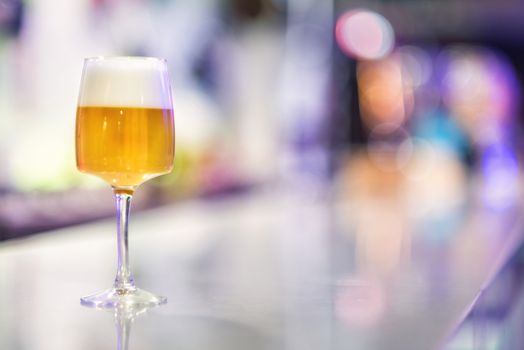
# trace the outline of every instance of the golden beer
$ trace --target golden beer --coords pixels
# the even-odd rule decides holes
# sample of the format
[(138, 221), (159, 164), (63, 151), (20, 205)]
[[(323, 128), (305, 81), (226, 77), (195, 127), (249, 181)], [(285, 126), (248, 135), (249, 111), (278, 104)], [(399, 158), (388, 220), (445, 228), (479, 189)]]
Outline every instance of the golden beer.
[(172, 109), (132, 107), (114, 107), (80, 106), (77, 110), (76, 135), (76, 154), (77, 166), (80, 171), (98, 176), (115, 187), (133, 189), (139, 184), (156, 176), (170, 172), (173, 166), (174, 152), (174, 135), (173, 114)]

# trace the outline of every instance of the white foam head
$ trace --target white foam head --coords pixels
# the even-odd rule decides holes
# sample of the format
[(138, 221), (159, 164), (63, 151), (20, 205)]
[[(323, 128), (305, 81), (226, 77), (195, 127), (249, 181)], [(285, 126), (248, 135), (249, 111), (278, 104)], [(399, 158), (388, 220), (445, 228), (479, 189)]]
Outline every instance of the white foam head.
[(170, 85), (165, 61), (157, 58), (141, 57), (97, 57), (86, 59), (83, 74), (78, 105), (80, 106), (157, 108), (168, 109), (172, 108)]

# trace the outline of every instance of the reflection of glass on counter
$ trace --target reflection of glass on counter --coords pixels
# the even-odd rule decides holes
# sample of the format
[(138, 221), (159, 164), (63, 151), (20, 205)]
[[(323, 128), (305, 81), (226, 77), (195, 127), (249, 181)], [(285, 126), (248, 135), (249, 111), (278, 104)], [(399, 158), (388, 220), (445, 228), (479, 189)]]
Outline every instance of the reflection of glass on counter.
[(113, 310), (117, 336), (117, 350), (129, 350), (129, 341), (131, 330), (131, 326), (135, 319), (140, 315), (146, 312), (149, 308), (144, 306), (140, 307), (133, 307), (122, 305)]

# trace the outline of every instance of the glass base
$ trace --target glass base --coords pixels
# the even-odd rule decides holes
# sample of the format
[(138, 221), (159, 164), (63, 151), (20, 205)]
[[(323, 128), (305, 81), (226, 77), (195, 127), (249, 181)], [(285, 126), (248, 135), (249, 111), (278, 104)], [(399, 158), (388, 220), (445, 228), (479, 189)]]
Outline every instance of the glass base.
[(107, 309), (124, 307), (137, 308), (147, 308), (167, 303), (167, 298), (136, 288), (130, 289), (120, 289), (112, 288), (107, 290), (83, 297), (80, 300), (82, 305), (90, 307)]

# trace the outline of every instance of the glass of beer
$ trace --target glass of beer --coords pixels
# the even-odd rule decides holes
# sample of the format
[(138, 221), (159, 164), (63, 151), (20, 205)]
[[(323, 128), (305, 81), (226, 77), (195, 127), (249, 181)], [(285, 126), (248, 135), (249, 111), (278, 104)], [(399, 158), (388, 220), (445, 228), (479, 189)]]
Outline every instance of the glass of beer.
[(118, 260), (116, 278), (111, 289), (80, 298), (83, 305), (102, 308), (111, 308), (123, 306), (147, 307), (165, 303), (167, 298), (136, 288), (130, 269), (128, 250), (128, 223), (130, 204), (134, 192), (141, 183), (160, 175), (168, 173), (172, 170), (174, 158), (174, 121), (171, 92), (166, 62), (162, 59), (146, 57), (95, 57), (85, 59), (83, 70), (76, 117), (76, 160), (78, 169), (82, 172), (94, 175), (102, 179), (112, 186), (116, 204)]

